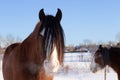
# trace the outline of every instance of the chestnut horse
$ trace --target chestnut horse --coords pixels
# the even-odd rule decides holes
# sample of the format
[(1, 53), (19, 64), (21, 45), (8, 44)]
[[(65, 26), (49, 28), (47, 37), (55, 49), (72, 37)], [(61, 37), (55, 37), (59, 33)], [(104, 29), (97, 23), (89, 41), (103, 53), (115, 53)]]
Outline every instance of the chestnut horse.
[(120, 48), (116, 46), (108, 48), (106, 47), (102, 47), (102, 45), (100, 45), (98, 49), (95, 53), (94, 56), (92, 64), (91, 62), (91, 67), (90, 68), (92, 72), (96, 72), (101, 69), (105, 68), (106, 65), (110, 66), (117, 74), (118, 76), (118, 80), (120, 80)]
[(7, 48), (4, 55), (3, 62), (3, 76), (4, 80), (53, 80), (54, 76), (54, 73), (58, 70), (60, 65), (61, 65), (63, 61), (64, 51), (64, 32), (61, 26), (60, 22), (62, 17), (62, 13), (60, 9), (59, 8), (55, 16), (49, 15), (45, 15), (44, 11), (42, 8), (39, 13), (39, 17), (40, 21), (37, 24), (35, 28), (31, 34), (21, 43), (15, 43), (7, 47)]

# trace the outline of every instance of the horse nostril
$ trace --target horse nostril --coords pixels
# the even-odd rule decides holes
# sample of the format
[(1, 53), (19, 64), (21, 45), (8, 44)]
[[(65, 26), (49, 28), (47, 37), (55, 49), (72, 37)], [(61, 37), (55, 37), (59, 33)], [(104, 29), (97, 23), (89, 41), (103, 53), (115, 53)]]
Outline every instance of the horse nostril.
[(46, 61), (45, 59), (44, 64), (48, 64), (49, 63), (47, 59)]
[(90, 68), (90, 71), (94, 73), (96, 72), (96, 69)]

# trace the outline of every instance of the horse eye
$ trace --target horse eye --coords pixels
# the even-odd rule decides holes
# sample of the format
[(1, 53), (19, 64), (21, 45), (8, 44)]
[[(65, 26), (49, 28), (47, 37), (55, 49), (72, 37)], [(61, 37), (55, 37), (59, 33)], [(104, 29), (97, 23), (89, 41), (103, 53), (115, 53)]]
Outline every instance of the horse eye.
[(43, 28), (43, 29), (40, 33), (40, 35), (44, 37), (45, 33), (45, 28)]
[(100, 52), (99, 51), (96, 55), (96, 57), (101, 57), (102, 56)]
[(99, 54), (98, 53), (98, 57), (101, 57), (103, 55)]

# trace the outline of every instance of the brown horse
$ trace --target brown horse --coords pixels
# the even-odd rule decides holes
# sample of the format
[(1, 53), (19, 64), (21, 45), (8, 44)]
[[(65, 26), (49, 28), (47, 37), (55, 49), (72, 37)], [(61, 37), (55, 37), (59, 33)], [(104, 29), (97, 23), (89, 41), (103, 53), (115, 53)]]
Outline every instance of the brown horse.
[(3, 62), (3, 74), (4, 80), (53, 80), (54, 74), (58, 70), (60, 65), (61, 65), (63, 61), (64, 49), (64, 32), (61, 26), (60, 22), (62, 17), (62, 13), (60, 9), (59, 8), (55, 16), (49, 15), (45, 15), (43, 9), (41, 9), (39, 13), (39, 17), (40, 21), (37, 24), (35, 28), (31, 34), (21, 43), (15, 43), (7, 47), (7, 48), (4, 55)]
[(105, 68), (106, 65), (110, 66), (113, 70), (114, 69), (118, 76), (118, 80), (120, 80), (120, 48), (116, 46), (117, 47), (112, 47), (106, 48), (108, 47), (102, 47), (102, 46), (101, 44), (96, 52), (95, 52), (92, 64), (91, 63), (91, 68), (90, 68), (92, 72), (96, 72), (101, 69)]

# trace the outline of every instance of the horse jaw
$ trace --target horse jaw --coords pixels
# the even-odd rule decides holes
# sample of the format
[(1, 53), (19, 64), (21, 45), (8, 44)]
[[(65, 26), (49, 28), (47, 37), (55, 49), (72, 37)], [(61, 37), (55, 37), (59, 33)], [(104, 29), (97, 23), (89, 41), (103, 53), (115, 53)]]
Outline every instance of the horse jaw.
[(90, 65), (90, 70), (94, 73), (101, 69), (99, 65), (100, 64), (95, 63), (95, 61), (93, 59)]
[(46, 74), (50, 75), (54, 75), (54, 72), (55, 74), (58, 70), (60, 65), (58, 58), (58, 55), (57, 50), (55, 45), (53, 52), (51, 54), (50, 59), (45, 59), (44, 63), (44, 67)]

